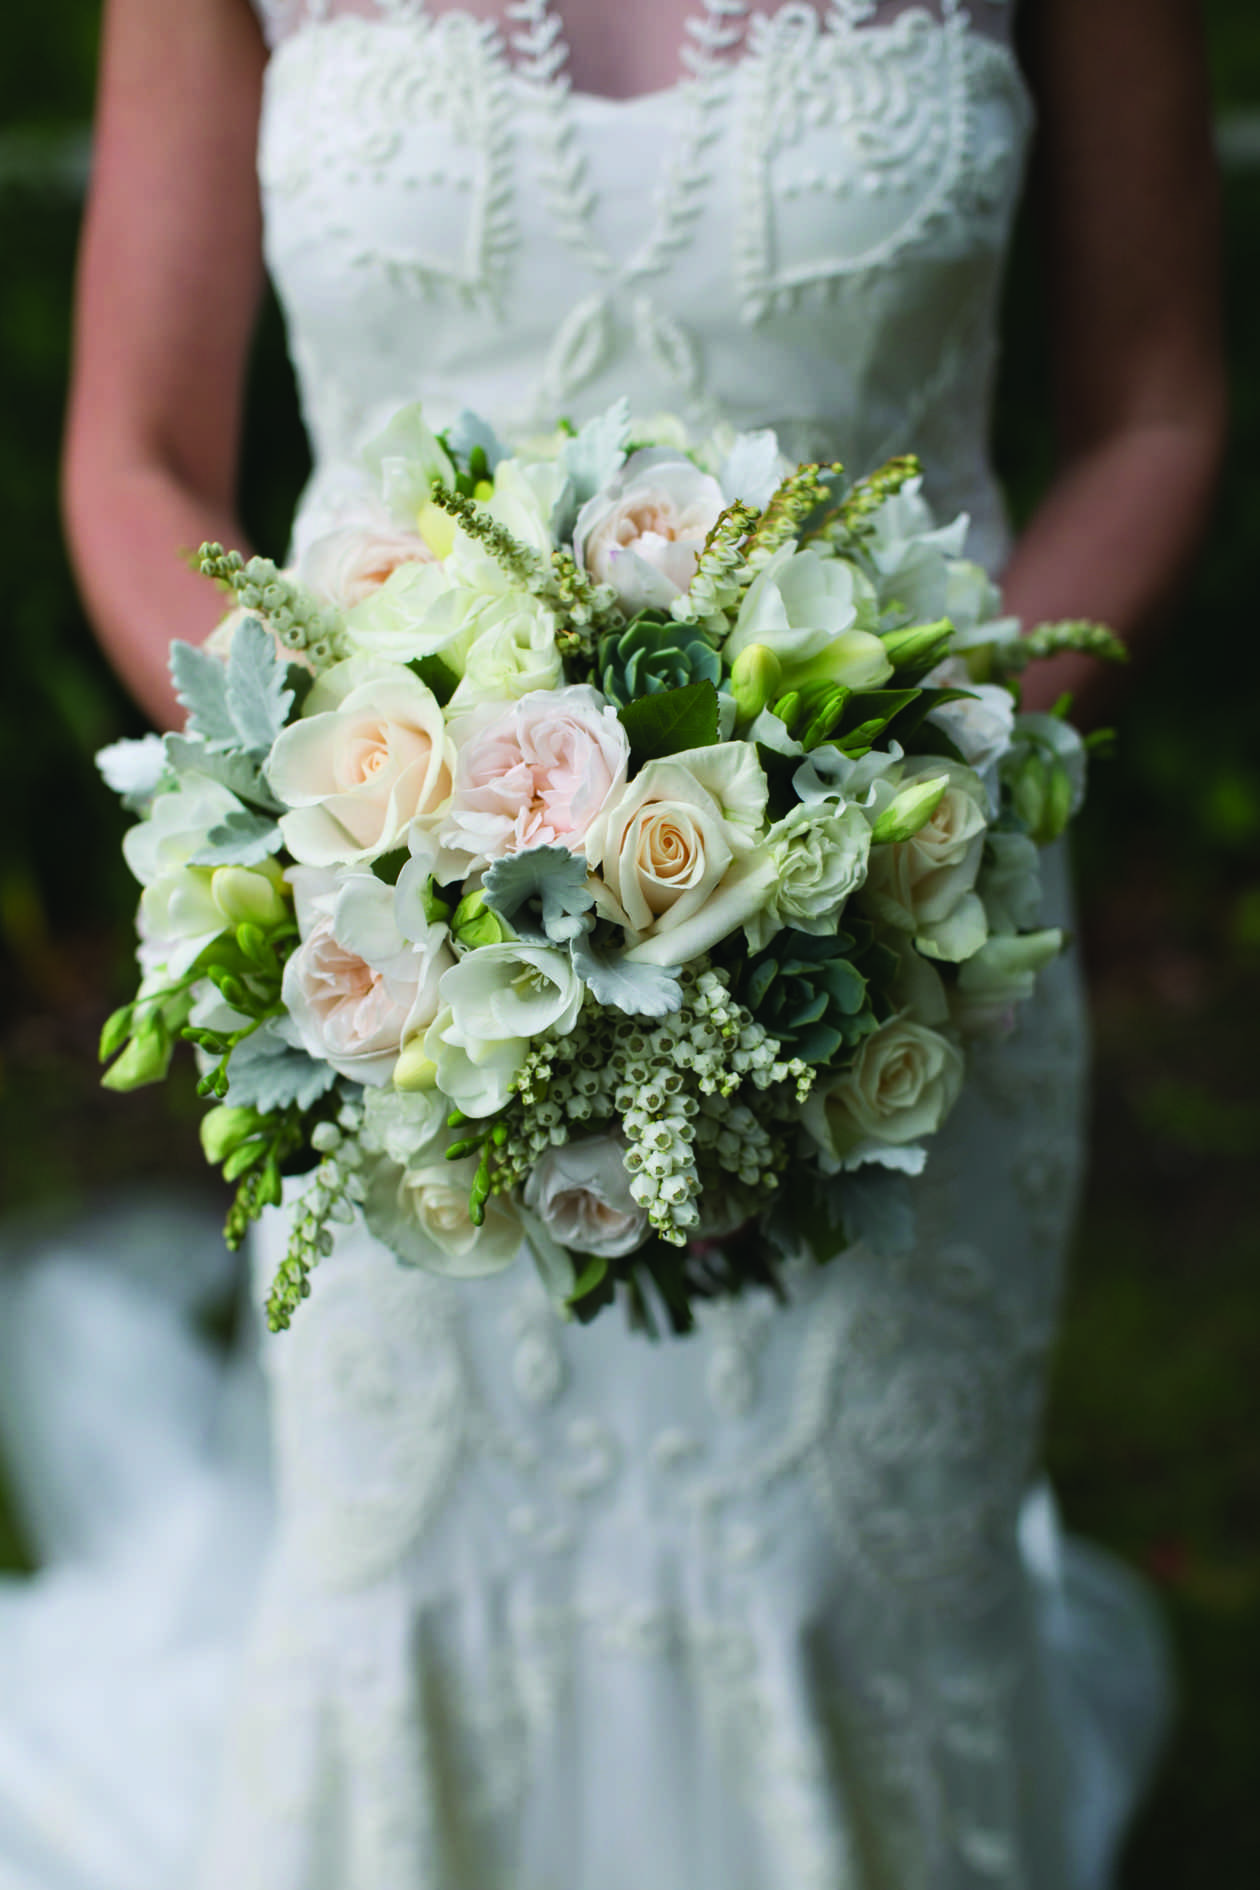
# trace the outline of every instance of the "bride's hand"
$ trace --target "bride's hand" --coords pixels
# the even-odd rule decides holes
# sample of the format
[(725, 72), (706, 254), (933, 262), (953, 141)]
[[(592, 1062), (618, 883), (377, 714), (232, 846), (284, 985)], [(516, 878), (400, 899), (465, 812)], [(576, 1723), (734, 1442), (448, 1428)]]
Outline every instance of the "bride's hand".
[[(1044, 235), (1045, 277), (1050, 294), (1061, 471), (1017, 546), (1004, 580), (1008, 607), (1027, 624), (1073, 617), (1101, 618), (1132, 643), (1166, 610), (1206, 523), (1224, 435), (1225, 401), (1218, 286), (1217, 191), (1198, 0), (1026, 0), (1030, 71), (1038, 99), (1041, 133), (1033, 183)], [(1105, 715), (1118, 674), (1067, 656), (1029, 671), (1025, 704), (1041, 710), (1072, 689), (1082, 721)]]
[(67, 534), (85, 598), (105, 648), (134, 695), (161, 726), (178, 719), (166, 665), (170, 638), (200, 639), (222, 611), (213, 589), (177, 557), (209, 537), (240, 545), (233, 509), (245, 365), (263, 275), (255, 154), (265, 52), (247, 0), (108, 0), (92, 174), (77, 288), (75, 350), (65, 455), (64, 504)]

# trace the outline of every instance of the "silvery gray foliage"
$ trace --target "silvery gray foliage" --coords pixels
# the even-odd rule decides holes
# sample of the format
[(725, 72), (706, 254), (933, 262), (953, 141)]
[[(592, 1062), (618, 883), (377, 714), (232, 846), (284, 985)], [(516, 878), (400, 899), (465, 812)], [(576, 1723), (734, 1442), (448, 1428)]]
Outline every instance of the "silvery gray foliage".
[(489, 471), (492, 476), (501, 461), (508, 456), (508, 450), (488, 423), (469, 409), (464, 409), (446, 432), (452, 454), (466, 462), (473, 449), (480, 447), (485, 454)]
[(567, 944), (589, 928), (593, 896), (589, 888), (586, 862), (561, 845), (527, 849), (493, 862), (484, 875), (483, 888), (487, 905), (525, 942)]
[(623, 463), (631, 432), (629, 402), (623, 397), (601, 414), (588, 421), (574, 437), (566, 441), (561, 453), (561, 463), (571, 485), (573, 513), (613, 479)]
[(240, 752), (212, 749), (205, 742), (169, 733), (163, 743), (167, 765), (177, 775), (190, 772), (205, 775), (227, 788), (239, 798), (269, 813), (281, 813), (284, 808), (268, 787), (259, 765), (247, 755)]
[(681, 1010), (682, 996), (678, 969), (645, 964), (631, 960), (622, 953), (601, 948), (584, 935), (571, 940), (570, 953), (575, 970), (599, 1005), (617, 1009), (628, 1015), (660, 1018)]
[(313, 1059), (304, 1051), (293, 1047), (266, 1024), (234, 1049), (228, 1067), (229, 1087), (226, 1100), (229, 1104), (252, 1107), (264, 1114), (293, 1105), (308, 1109), (332, 1088), (338, 1077), (330, 1065)]
[(286, 666), (267, 631), (257, 619), (248, 618), (236, 630), (227, 664), (207, 650), (177, 640), (171, 645), (170, 668), (178, 699), (187, 712), (186, 734), (217, 750), (242, 750), (262, 757), (286, 723), (294, 695), (286, 682)]
[(233, 813), (209, 831), (206, 844), (192, 858), (191, 864), (206, 866), (257, 866), (280, 849), (284, 841), (279, 826), (269, 815), (245, 810), (239, 813)]

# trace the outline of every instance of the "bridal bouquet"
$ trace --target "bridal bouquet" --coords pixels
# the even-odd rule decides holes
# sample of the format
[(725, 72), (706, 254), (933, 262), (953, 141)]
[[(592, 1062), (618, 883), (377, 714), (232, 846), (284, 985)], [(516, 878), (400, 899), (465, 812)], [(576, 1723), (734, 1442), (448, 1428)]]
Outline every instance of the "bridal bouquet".
[(1083, 797), (1085, 746), (1063, 715), (1020, 715), (1018, 673), (1030, 658), (1069, 647), (1116, 653), (1099, 626), (1055, 624), (1023, 638), (983, 570), (962, 557), (967, 520), (936, 526), (911, 458), (849, 483), (838, 466), (787, 466), (770, 432), (715, 438), (694, 448), (668, 419), (635, 434), (624, 402), (594, 421), (508, 450), (472, 415), (435, 437), (416, 407), (403, 412), (365, 454), (372, 490), (361, 518), (310, 545), (293, 572), (205, 545), (199, 567), (232, 594), (233, 610), (203, 649), (176, 642), (171, 662), (186, 729), (105, 750), (102, 771), (140, 816), (123, 849), (139, 882), (140, 990), (103, 1031), (106, 1083), (121, 1090), (165, 1076), (176, 1039), (197, 1047), (205, 1153), (238, 1188), (226, 1231), (234, 1245), (291, 1173), (309, 1172), (268, 1310), (274, 1329), (287, 1325), (337, 1224), (359, 1215), (401, 1261), (460, 1277), (499, 1271), (527, 1244), (554, 1299), (584, 1320), (621, 1295), (636, 1322), (688, 1329), (698, 1297), (778, 1282), (778, 1260), (805, 1247), (821, 1262), (887, 1217), (884, 1178), (916, 1174), (965, 1083), (967, 1040), (1005, 1027), (1063, 941), (1039, 925), (1038, 849), (1059, 835)]

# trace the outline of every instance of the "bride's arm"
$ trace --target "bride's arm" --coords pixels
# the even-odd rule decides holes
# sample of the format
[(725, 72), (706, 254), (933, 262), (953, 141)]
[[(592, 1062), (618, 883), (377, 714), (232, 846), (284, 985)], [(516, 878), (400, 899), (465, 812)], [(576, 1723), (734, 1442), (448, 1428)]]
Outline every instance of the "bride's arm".
[[(1028, 60), (1041, 114), (1041, 141), (1037, 181), (1055, 350), (1054, 375), (1062, 467), (1016, 549), (1004, 579), (1010, 607), (1028, 623), (1080, 615), (1108, 621), (1131, 643), (1150, 626), (1184, 572), (1206, 522), (1224, 434), (1225, 404), (1217, 278), (1218, 206), (1198, 0), (1028, 0)], [(1032, 671), (1026, 693), (1028, 706), (1047, 707), (1064, 689), (1074, 689), (1087, 718), (1098, 688), (1096, 668), (1066, 657)]]
[(86, 601), (104, 646), (135, 696), (160, 725), (177, 717), (165, 663), (171, 636), (198, 639), (223, 609), (211, 586), (176, 555), (211, 537), (239, 545), (241, 534), (233, 514), (245, 365), (261, 284), (260, 227), (254, 157), (265, 51), (247, 0), (110, 0), (106, 13), (92, 180), (79, 266), (74, 355), (64, 466), (64, 509), (68, 540)]

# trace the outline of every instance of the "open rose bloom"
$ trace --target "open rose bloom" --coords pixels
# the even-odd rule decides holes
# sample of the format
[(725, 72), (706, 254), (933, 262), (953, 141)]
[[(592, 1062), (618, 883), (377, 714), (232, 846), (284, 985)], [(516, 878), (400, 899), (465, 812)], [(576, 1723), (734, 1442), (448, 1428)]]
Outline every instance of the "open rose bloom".
[[(364, 448), (363, 513), (307, 547), (293, 572), (205, 546), (202, 567), (233, 592), (231, 613), (202, 649), (174, 645), (171, 668), (189, 719), (182, 736), (111, 747), (101, 765), (138, 817), (124, 848), (140, 886), (140, 988), (102, 1038), (114, 1088), (161, 1079), (182, 1037), (199, 1059), (205, 1153), (237, 1187), (230, 1240), (269, 1204), (290, 1203), (292, 1240), (269, 1302), (272, 1325), (287, 1325), (340, 1224), (361, 1216), (402, 1262), (473, 1282), (530, 1254), (563, 1314), (585, 1320), (619, 1298), (636, 1321), (687, 1330), (698, 1298), (771, 1281), (811, 1227), (819, 1263), (895, 1221), (880, 1190), (911, 1188), (967, 1083), (971, 1040), (1010, 1029), (1063, 940), (1042, 918), (1039, 856), (1081, 806), (1085, 750), (1066, 718), (1020, 715), (1018, 678), (1028, 652), (988, 575), (965, 560), (965, 520), (937, 527), (908, 460), (852, 485), (838, 467), (786, 469), (768, 433), (695, 442), (672, 420), (645, 439), (622, 406), (515, 450), (472, 416), (438, 436), (414, 407)], [(1112, 650), (1099, 626), (1044, 626), (1036, 649)]]

